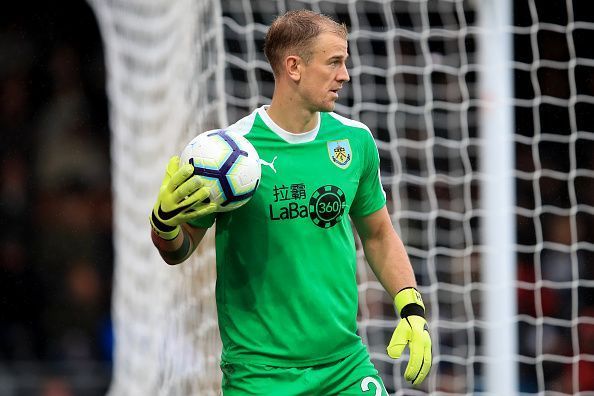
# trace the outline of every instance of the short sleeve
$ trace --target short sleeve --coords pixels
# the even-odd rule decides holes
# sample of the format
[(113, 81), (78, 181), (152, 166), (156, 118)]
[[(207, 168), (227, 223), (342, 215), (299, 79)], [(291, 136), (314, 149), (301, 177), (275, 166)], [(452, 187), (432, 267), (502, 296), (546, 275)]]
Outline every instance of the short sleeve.
[(368, 215), (382, 208), (386, 203), (386, 195), (381, 184), (379, 165), (379, 154), (374, 140), (372, 135), (369, 132), (362, 141), (362, 151), (364, 158), (361, 164), (362, 169), (358, 188), (350, 210), (352, 216), (360, 217)]

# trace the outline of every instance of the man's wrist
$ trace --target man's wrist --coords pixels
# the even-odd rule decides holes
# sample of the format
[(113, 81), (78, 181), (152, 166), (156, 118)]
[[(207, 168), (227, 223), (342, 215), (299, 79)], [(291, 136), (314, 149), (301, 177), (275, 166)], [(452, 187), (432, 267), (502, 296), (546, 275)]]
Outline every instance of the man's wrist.
[(413, 287), (406, 287), (408, 288), (401, 289), (396, 295), (394, 299), (394, 303), (397, 311), (401, 318), (405, 318), (413, 315), (425, 317), (425, 307), (421, 295), (417, 289)]
[(191, 248), (191, 241), (189, 237), (186, 233), (183, 233), (183, 240), (181, 245), (178, 249), (171, 251), (161, 251), (160, 253), (164, 260), (170, 263), (177, 263), (183, 261), (187, 257), (190, 252)]
[(192, 250), (192, 243), (191, 239), (187, 233), (182, 231), (180, 236), (177, 237), (173, 240), (165, 240), (159, 237), (154, 230), (151, 234), (153, 242), (162, 258), (169, 264), (176, 264), (185, 260), (189, 255)]

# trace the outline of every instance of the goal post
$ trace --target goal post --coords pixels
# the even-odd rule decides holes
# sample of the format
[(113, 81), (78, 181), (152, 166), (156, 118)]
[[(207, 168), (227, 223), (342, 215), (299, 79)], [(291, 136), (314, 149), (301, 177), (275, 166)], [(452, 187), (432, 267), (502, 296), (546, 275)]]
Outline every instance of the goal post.
[(485, 0), (480, 5), (479, 32), (480, 96), (482, 102), (480, 123), (482, 143), (481, 160), (483, 216), (482, 233), (483, 242), (482, 278), (484, 294), (485, 358), (485, 391), (490, 394), (512, 395), (519, 391), (517, 353), (516, 265), (515, 242), (515, 220), (513, 90), (513, 48), (511, 28), (513, 20), (510, 0)]

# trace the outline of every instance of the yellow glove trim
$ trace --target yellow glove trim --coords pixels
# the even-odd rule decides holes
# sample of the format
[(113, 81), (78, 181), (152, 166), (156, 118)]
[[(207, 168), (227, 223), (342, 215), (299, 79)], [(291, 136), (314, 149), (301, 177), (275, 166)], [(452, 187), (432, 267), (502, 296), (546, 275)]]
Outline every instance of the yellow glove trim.
[(154, 232), (161, 238), (165, 240), (171, 240), (175, 239), (180, 232), (182, 228), (178, 225), (174, 226), (169, 226), (161, 222), (158, 218), (153, 211), (149, 217), (150, 224)]
[(394, 299), (394, 303), (398, 314), (401, 314), (402, 310), (406, 305), (411, 304), (415, 304), (420, 305), (425, 311), (425, 307), (423, 302), (422, 297), (418, 290), (412, 287), (411, 287), (400, 290), (397, 294)]

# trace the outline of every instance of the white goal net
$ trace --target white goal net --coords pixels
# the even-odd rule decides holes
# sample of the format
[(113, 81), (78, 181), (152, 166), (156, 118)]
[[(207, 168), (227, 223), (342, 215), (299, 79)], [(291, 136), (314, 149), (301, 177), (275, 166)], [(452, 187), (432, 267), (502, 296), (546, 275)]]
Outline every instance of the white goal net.
[(216, 1), (170, 0), (124, 0), (108, 1), (99, 0), (92, 2), (103, 37), (107, 65), (110, 112), (114, 207), (114, 244), (116, 255), (113, 298), (113, 316), (116, 345), (113, 378), (110, 391), (112, 395), (212, 395), (219, 384), (218, 354), (220, 350), (214, 302), (214, 254), (212, 241), (207, 239), (197, 255), (182, 266), (167, 267), (151, 244), (148, 217), (164, 173), (164, 166), (172, 155), (179, 154), (187, 142), (199, 132), (225, 123), (223, 85), (222, 33), (220, 4)]
[(396, 319), (391, 301), (365, 265), (362, 253), (359, 274), (360, 296), (359, 330), (391, 395), (499, 393), (488, 380), (490, 363), (496, 360), (490, 330), (501, 324), (484, 307), (497, 305), (485, 267), (485, 257), (493, 247), (486, 238), (490, 207), (485, 206), (485, 185), (492, 175), (484, 173), (483, 156), (494, 148), (482, 115), (492, 100), (481, 91), (482, 81), (513, 85), (514, 94), (496, 103), (508, 107), (514, 116), (508, 153), (515, 153), (513, 168), (502, 170), (514, 179), (509, 184), (513, 197), (511, 261), (500, 263), (513, 273), (501, 302), (511, 302), (509, 328), (499, 341), (514, 374), (508, 379), (520, 394), (588, 394), (594, 391), (594, 202), (594, 49), (594, 18), (578, 0), (550, 2), (514, 1), (508, 23), (499, 33), (515, 45), (508, 59), (492, 59), (507, 68), (509, 77), (487, 74), (491, 60), (485, 56), (483, 13), (492, 11), (484, 2), (465, 0), (239, 0), (227, 1), (205, 0), (92, 0), (105, 42), (111, 109), (116, 263), (114, 294), (116, 349), (111, 395), (217, 395), (219, 384), (219, 344), (213, 299), (214, 279), (212, 240), (188, 263), (171, 268), (160, 260), (149, 239), (148, 216), (168, 158), (196, 133), (232, 122), (270, 100), (274, 82), (261, 48), (267, 27), (275, 16), (290, 9), (307, 8), (328, 14), (349, 25), (350, 81), (335, 111), (366, 123), (374, 133), (381, 158), (382, 178), (394, 224), (407, 246), (427, 307), (433, 339), (434, 368), (424, 385), (413, 389), (401, 379), (407, 358), (393, 362), (384, 352)]

